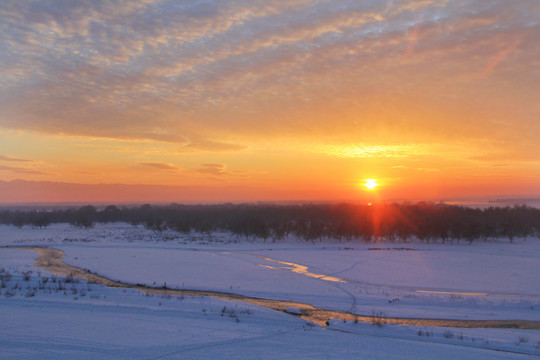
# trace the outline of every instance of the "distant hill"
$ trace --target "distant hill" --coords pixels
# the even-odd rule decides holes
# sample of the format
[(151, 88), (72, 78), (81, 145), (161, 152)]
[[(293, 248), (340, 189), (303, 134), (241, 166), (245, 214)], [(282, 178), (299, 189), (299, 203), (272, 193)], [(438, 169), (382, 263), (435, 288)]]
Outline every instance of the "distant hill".
[(82, 184), (58, 182), (15, 180), (7, 182), (0, 180), (0, 204), (22, 204), (27, 203), (31, 204), (48, 203), (121, 203), (146, 202), (159, 203), (182, 202), (223, 202), (235, 198), (239, 201), (255, 201), (255, 195), (253, 190), (234, 187), (201, 187), (193, 186), (189, 187), (179, 186), (151, 185), (105, 184)]
[[(288, 191), (276, 192), (271, 189), (225, 186), (186, 186), (130, 184), (82, 184), (61, 182), (16, 180), (10, 181), (0, 181), (0, 205), (18, 205), (29, 206), (47, 204), (101, 204), (162, 203), (169, 204), (173, 202), (188, 203), (257, 202), (261, 201), (285, 204), (304, 203), (333, 203), (346, 202), (362, 204), (368, 202), (356, 195), (344, 193), (336, 195), (335, 199), (313, 198), (319, 195), (309, 191)], [(525, 196), (521, 195), (515, 196), (507, 195), (491, 197), (448, 199), (385, 199), (386, 203), (409, 201), (431, 201), (477, 208), (486, 208), (494, 206), (508, 206), (523, 204), (540, 208), (540, 199), (538, 195)]]

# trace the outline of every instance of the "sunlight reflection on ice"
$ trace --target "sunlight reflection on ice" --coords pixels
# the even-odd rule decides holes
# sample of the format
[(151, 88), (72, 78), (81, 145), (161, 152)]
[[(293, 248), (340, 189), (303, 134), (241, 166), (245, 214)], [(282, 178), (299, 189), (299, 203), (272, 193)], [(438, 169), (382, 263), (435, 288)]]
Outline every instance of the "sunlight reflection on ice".
[(335, 277), (319, 274), (312, 273), (308, 271), (308, 267), (306, 266), (294, 263), (281, 261), (273, 259), (259, 255), (253, 254), (247, 254), (227, 252), (220, 252), (223, 254), (231, 254), (248, 255), (252, 256), (257, 257), (264, 260), (278, 263), (290, 266), (272, 266), (260, 264), (257, 266), (273, 269), (289, 270), (295, 273), (311, 277), (318, 279), (328, 281), (335, 282), (348, 283), (345, 280)]
[(260, 258), (264, 260), (275, 262), (290, 266), (282, 267), (275, 267), (267, 265), (258, 265), (260, 266), (272, 269), (282, 269), (291, 270), (292, 272), (315, 278), (328, 281), (346, 283), (346, 281), (342, 279), (335, 277), (318, 274), (312, 273), (307, 271), (308, 267), (294, 263), (286, 262), (281, 261), (273, 259), (258, 255), (253, 255)]

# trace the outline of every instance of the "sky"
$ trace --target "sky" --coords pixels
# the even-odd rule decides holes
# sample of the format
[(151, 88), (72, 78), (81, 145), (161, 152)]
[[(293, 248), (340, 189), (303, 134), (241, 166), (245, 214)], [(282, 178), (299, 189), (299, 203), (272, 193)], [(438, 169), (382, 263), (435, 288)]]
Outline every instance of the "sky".
[[(540, 194), (540, 2), (533, 0), (497, 0), (291, 1), (253, 0), (192, 1), (142, 0), (47, 1), (3, 0), (0, 5), (0, 179), (82, 184), (164, 185), (193, 190), (189, 199), (213, 200), (204, 193), (220, 194), (219, 199), (234, 201), (249, 191), (252, 200), (448, 199), (457, 197)], [(367, 179), (375, 179), (378, 185), (371, 190), (363, 185)]]

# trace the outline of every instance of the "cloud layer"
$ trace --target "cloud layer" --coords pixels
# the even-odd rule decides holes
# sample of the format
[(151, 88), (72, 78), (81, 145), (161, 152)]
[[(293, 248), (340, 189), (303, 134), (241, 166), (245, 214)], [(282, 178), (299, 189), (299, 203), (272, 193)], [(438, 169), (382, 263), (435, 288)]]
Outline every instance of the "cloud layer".
[(418, 137), (486, 136), (500, 143), (504, 138), (532, 143), (540, 135), (538, 95), (540, 74), (540, 4), (534, 1), (429, 1), (413, 0), (391, 1), (241, 1), (107, 1), (76, 2), (61, 0), (29, 1), (5, 0), (0, 5), (0, 127), (46, 132), (130, 139), (152, 139), (180, 143), (188, 149), (238, 150), (251, 138), (274, 136), (327, 136), (328, 142), (378, 139), (416, 141)]

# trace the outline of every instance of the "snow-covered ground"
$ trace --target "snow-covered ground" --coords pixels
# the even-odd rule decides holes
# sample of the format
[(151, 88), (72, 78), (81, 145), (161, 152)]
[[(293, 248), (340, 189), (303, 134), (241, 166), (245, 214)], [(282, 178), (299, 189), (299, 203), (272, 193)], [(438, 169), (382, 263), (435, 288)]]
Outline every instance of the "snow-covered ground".
[[(351, 311), (360, 314), (383, 313), (388, 316), (469, 319), (507, 319), (540, 320), (540, 239), (530, 239), (513, 243), (495, 242), (452, 245), (410, 243), (400, 244), (303, 243), (292, 240), (273, 243), (238, 241), (227, 234), (215, 234), (210, 238), (198, 234), (182, 235), (171, 232), (156, 234), (143, 228), (122, 224), (107, 224), (84, 230), (67, 225), (54, 225), (42, 230), (0, 226), (0, 246), (46, 245), (65, 251), (65, 262), (125, 282), (192, 289), (223, 291), (267, 298), (300, 301), (324, 308)], [(369, 324), (335, 321), (327, 328), (311, 326), (299, 318), (250, 305), (207, 298), (148, 296), (131, 289), (112, 289), (79, 281), (58, 286), (59, 277), (53, 285), (51, 274), (34, 267), (35, 252), (13, 249), (0, 249), (0, 267), (12, 277), (0, 291), (0, 358), (259, 358), (275, 358), (456, 359), (508, 359), (540, 354), (540, 331), (528, 330), (436, 328), (386, 325), (380, 328)]]

